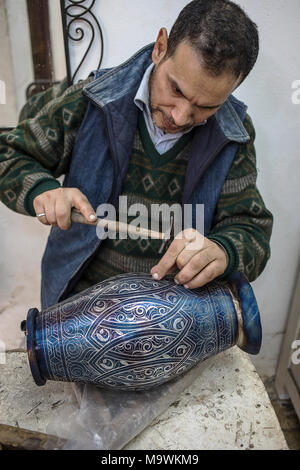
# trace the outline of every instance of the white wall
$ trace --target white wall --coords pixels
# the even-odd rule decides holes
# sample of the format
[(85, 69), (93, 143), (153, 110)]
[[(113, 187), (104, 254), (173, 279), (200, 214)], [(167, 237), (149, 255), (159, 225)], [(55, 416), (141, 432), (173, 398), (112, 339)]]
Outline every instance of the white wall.
[[(300, 105), (291, 104), (292, 82), (300, 78), (300, 35), (299, 30), (300, 0), (240, 0), (240, 4), (245, 7), (251, 17), (259, 26), (261, 41), (261, 53), (255, 69), (235, 95), (247, 103), (257, 131), (256, 146), (259, 172), (258, 185), (266, 203), (275, 216), (275, 222), (271, 245), (272, 256), (265, 271), (253, 285), (261, 311), (263, 330), (263, 348), (259, 356), (253, 358), (259, 372), (264, 375), (274, 374), (285, 324), (299, 257), (300, 219), (298, 213), (298, 204), (300, 193), (298, 179), (300, 168), (299, 147)], [(97, 13), (104, 33), (104, 54), (103, 67), (117, 65), (146, 44), (155, 40), (159, 27), (164, 26), (169, 30), (179, 11), (189, 2), (181, 0), (115, 0), (111, 2), (99, 0)], [(5, 256), (0, 264), (2, 284), (0, 288), (2, 303), (13, 294), (13, 287), (23, 285), (23, 292), (27, 292), (24, 305), (30, 303), (29, 289), (32, 293), (31, 307), (36, 305), (39, 289), (39, 264), (48, 231), (34, 220), (13, 214), (1, 204), (0, 209), (0, 221), (6, 229), (1, 235), (1, 246), (5, 245)], [(71, 58), (76, 61), (80, 47), (77, 43)], [(0, 333), (1, 329), (1, 316), (6, 313), (5, 307), (0, 317)], [(91, 61), (89, 68), (95, 68)], [(88, 69), (81, 76), (87, 76)], [(27, 273), (22, 277), (19, 272)], [(17, 298), (22, 302), (23, 296)]]
[[(95, 5), (93, 11), (99, 22), (102, 29), (104, 42), (104, 53), (102, 67), (111, 67), (117, 65), (128, 58), (139, 49), (155, 40), (160, 27), (164, 26), (170, 29), (180, 11), (188, 2), (183, 0), (153, 0), (149, 1), (145, 0), (115, 0), (110, 2), (99, 0)], [(84, 53), (91, 37), (91, 29), (83, 26), (83, 22), (77, 22), (71, 30), (76, 38), (74, 31), (77, 26), (82, 26), (85, 32), (86, 43), (70, 41), (71, 49), (71, 61), (72, 69), (75, 69)], [(97, 68), (97, 61), (100, 53), (93, 46), (85, 62), (85, 67), (81, 69), (81, 73), (77, 77), (77, 79), (86, 77), (91, 69)], [(96, 39), (100, 37), (95, 29)], [(74, 8), (73, 12), (78, 11)], [(91, 20), (91, 17), (85, 17)]]
[(0, 127), (9, 127), (13, 125), (17, 122), (17, 108), (15, 92), (15, 85), (10, 40), (8, 32), (9, 32), (7, 16), (6, 4), (5, 0), (0, 0), (0, 78), (1, 82), (0, 109)]
[[(13, 73), (13, 81), (16, 111), (13, 118), (8, 122), (8, 118), (5, 119), (7, 126), (14, 126), (17, 122), (18, 114), (26, 101), (26, 90), (28, 86), (34, 79), (34, 74), (31, 47), (31, 43), (26, 0), (1, 0), (7, 16), (7, 31), (1, 28), (1, 32), (10, 46), (9, 48), (3, 44), (3, 51), (10, 54), (12, 63)], [(55, 80), (61, 80), (66, 76), (65, 57), (61, 18), (60, 13), (60, 0), (50, 0), (49, 5), (50, 33), (52, 46), (54, 76)], [(1, 21), (4, 21), (4, 14)], [(0, 123), (3, 126), (3, 119)]]
[(17, 108), (18, 114), (26, 100), (25, 94), (27, 86), (33, 81), (33, 67), (31, 51), (31, 44), (29, 26), (27, 11), (27, 4), (25, 0), (6, 0), (6, 4), (10, 43), (11, 45), (11, 53), (13, 65)]
[(64, 46), (63, 31), (62, 23), (61, 19), (60, 0), (52, 0), (48, 2), (49, 8), (50, 31), (51, 41), (51, 45), (53, 60), (54, 75), (54, 79), (58, 81), (62, 80), (66, 75), (66, 63)]

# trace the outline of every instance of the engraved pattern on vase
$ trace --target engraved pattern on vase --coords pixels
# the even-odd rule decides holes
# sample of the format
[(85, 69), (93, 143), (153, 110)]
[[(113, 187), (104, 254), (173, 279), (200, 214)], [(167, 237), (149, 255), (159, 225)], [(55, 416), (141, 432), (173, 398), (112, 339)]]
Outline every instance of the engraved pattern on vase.
[(226, 284), (214, 282), (200, 289), (189, 290), (177, 285), (172, 280), (154, 281), (150, 274), (133, 273), (120, 275), (106, 280), (44, 311), (39, 318), (40, 328), (43, 333), (43, 350), (49, 379), (91, 383), (108, 388), (130, 390), (143, 390), (152, 388), (185, 372), (197, 363), (234, 345), (236, 340), (236, 324), (235, 311), (231, 296), (226, 289)]

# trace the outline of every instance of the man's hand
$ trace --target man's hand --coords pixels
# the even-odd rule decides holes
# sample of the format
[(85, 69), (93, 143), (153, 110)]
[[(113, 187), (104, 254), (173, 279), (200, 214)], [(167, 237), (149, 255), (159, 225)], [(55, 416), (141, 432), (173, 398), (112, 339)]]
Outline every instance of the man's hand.
[(38, 220), (45, 225), (57, 226), (63, 230), (68, 230), (71, 226), (71, 217), (70, 219), (71, 209), (74, 207), (80, 211), (86, 218), (90, 222), (96, 218), (96, 214), (86, 196), (77, 188), (58, 188), (52, 190), (46, 191), (34, 198), (33, 204), (36, 214), (45, 214), (44, 216), (38, 217)]
[(225, 272), (227, 265), (227, 259), (225, 251), (217, 244), (204, 236), (194, 229), (186, 229), (176, 236), (165, 254), (161, 259), (158, 264), (151, 269), (152, 276), (156, 279), (162, 279), (165, 275), (178, 269), (180, 270), (174, 278), (175, 282), (183, 285), (187, 288), (193, 289), (204, 285)]

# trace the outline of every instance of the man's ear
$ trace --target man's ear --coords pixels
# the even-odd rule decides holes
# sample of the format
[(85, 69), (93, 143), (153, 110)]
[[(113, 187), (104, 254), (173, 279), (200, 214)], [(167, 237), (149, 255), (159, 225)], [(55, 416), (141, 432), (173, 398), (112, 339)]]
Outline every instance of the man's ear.
[(156, 65), (162, 60), (165, 55), (167, 51), (168, 41), (168, 36), (166, 28), (161, 28), (159, 31), (152, 53), (152, 59), (154, 64)]

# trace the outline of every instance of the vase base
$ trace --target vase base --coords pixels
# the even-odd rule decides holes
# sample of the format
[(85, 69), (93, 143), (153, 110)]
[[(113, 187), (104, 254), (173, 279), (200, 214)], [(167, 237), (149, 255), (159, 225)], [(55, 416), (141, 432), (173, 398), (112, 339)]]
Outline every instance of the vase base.
[(28, 359), (32, 375), (37, 386), (42, 386), (46, 383), (46, 379), (43, 378), (41, 374), (39, 369), (37, 355), (35, 337), (35, 327), (36, 315), (40, 313), (37, 308), (31, 308), (28, 312), (26, 320), (22, 321), (21, 325), (21, 329), (25, 334), (27, 338), (27, 347)]

